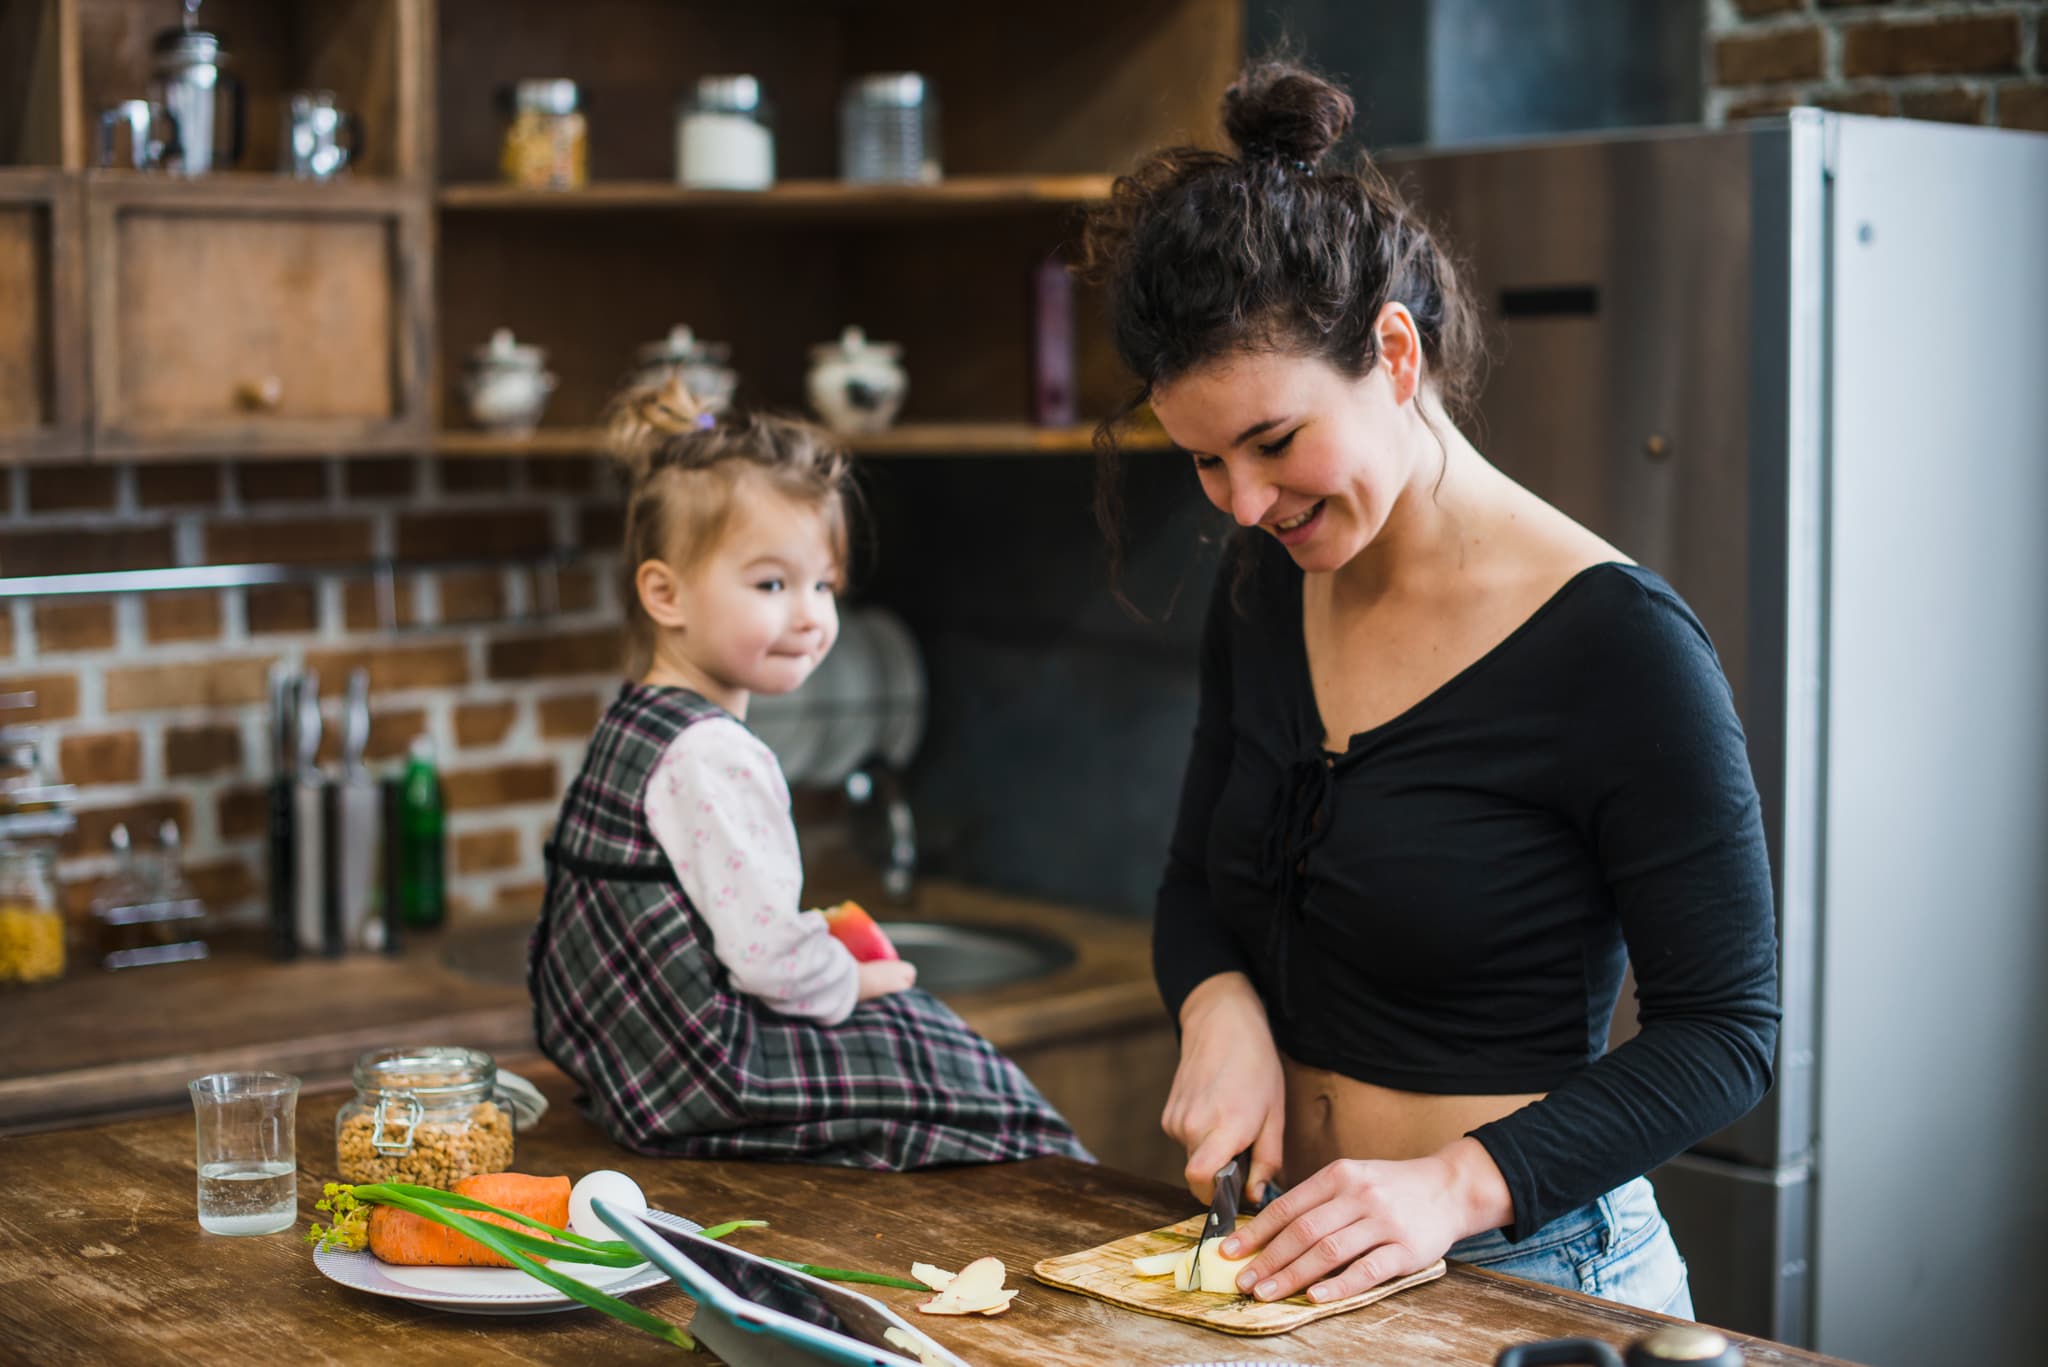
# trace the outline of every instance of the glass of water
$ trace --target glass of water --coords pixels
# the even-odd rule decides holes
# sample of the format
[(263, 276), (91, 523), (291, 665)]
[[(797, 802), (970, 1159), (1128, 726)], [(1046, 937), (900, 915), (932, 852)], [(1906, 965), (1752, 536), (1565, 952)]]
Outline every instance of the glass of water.
[(301, 1080), (294, 1076), (267, 1072), (214, 1073), (188, 1083), (195, 1112), (198, 1222), (205, 1231), (226, 1235), (259, 1235), (289, 1230), (296, 1222), (295, 1110)]

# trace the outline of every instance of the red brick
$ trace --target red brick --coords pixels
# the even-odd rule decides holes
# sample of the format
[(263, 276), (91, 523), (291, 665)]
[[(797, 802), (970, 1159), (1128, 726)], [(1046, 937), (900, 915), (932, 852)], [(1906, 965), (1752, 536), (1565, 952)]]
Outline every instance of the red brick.
[(346, 627), (351, 631), (374, 631), (417, 624), (420, 620), (411, 577), (393, 577), (390, 585), (390, 603), (396, 618), (387, 626), (380, 603), (385, 588), (379, 579), (350, 579), (343, 587), (343, 614)]
[(454, 870), (459, 874), (474, 874), (517, 867), (521, 860), (520, 834), (516, 829), (500, 828), (492, 830), (465, 832), (455, 836), (452, 842)]
[(1982, 124), (1985, 120), (1987, 101), (1984, 91), (1963, 86), (1951, 86), (1938, 89), (1906, 92), (1900, 96), (1901, 115), (1910, 119), (1967, 124)]
[(150, 463), (139, 465), (136, 471), (136, 495), (138, 504), (145, 508), (193, 505), (215, 505), (221, 501), (223, 465), (218, 462), (177, 462), (160, 464)]
[(462, 704), (456, 708), (453, 719), (457, 745), (466, 748), (494, 745), (502, 741), (516, 720), (517, 704), (510, 701)]
[(443, 512), (400, 514), (396, 534), (396, 553), (400, 559), (481, 559), (540, 554), (552, 549), (553, 539), (549, 516), (543, 508), (481, 512)]
[(107, 712), (123, 712), (203, 706), (227, 706), (258, 703), (267, 699), (267, 673), (273, 661), (268, 656), (106, 670), (105, 679)]
[(1806, 0), (1734, 0), (1735, 8), (1743, 18), (1755, 18), (1802, 9)]
[(541, 699), (537, 707), (540, 735), (545, 739), (570, 739), (589, 736), (593, 733), (603, 710), (603, 703), (594, 695), (573, 694)]
[(115, 619), (113, 602), (104, 599), (88, 600), (56, 599), (35, 604), (33, 611), (39, 654), (111, 649), (115, 640)]
[(162, 568), (175, 563), (171, 529), (162, 525), (101, 530), (81, 529), (0, 531), (0, 571), (9, 577)]
[(161, 824), (166, 820), (175, 820), (183, 833), (191, 830), (189, 802), (183, 797), (154, 799), (112, 807), (77, 810), (76, 829), (60, 840), (60, 852), (66, 857), (111, 853), (111, 831), (115, 825), (126, 825), (132, 842), (137, 846), (154, 844)]
[(499, 916), (520, 915), (537, 917), (545, 899), (546, 889), (544, 882), (530, 881), (504, 885), (496, 889), (493, 896), (492, 914)]
[(302, 633), (316, 630), (318, 623), (318, 596), (312, 585), (296, 584), (251, 586), (247, 591), (245, 613), (248, 631), (253, 634)]
[(78, 681), (74, 674), (37, 674), (33, 675), (12, 675), (0, 677), (0, 694), (24, 693), (33, 694), (36, 700), (32, 706), (0, 712), (0, 719), (9, 724), (66, 719), (77, 716), (78, 700)]
[(248, 860), (230, 859), (196, 864), (188, 863), (184, 869), (185, 876), (195, 895), (216, 915), (256, 899), (262, 892), (263, 880)]
[(328, 688), (339, 689), (350, 671), (359, 667), (369, 669), (371, 690), (381, 692), (462, 684), (470, 679), (466, 651), (460, 643), (447, 643), (408, 647), (389, 647), (312, 651), (306, 655), (306, 667), (317, 670)]
[(1997, 100), (1997, 122), (2003, 127), (2048, 132), (2048, 81), (2000, 85)]
[(141, 779), (141, 747), (139, 734), (134, 731), (68, 735), (59, 743), (58, 770), (64, 782), (79, 785), (134, 783)]
[(1888, 116), (1896, 113), (1896, 95), (1890, 90), (1873, 89), (1857, 91), (1836, 91), (1812, 96), (1809, 102), (1819, 108), (1841, 113)]
[(506, 614), (505, 578), (501, 571), (493, 570), (443, 572), (439, 578), (440, 616), (442, 622), (452, 624), (502, 621)]
[(491, 642), (488, 649), (488, 674), (494, 679), (527, 679), (585, 674), (620, 674), (623, 670), (623, 642), (618, 628), (607, 628), (504, 639)]
[(152, 643), (219, 639), (222, 632), (222, 616), (220, 594), (212, 591), (166, 592), (142, 595), (146, 637)]
[(512, 763), (467, 770), (446, 771), (442, 775), (444, 802), (450, 811), (494, 807), (522, 803), (555, 802), (560, 796), (555, 763), (550, 759)]
[(1822, 30), (1808, 26), (1731, 35), (1717, 40), (1715, 47), (1716, 83), (1723, 86), (1744, 86), (1817, 77), (1823, 72)]
[(222, 725), (171, 727), (165, 734), (165, 771), (169, 777), (184, 777), (240, 769), (242, 755), (242, 740), (238, 728)]
[(204, 564), (279, 563), (341, 563), (368, 560), (371, 549), (371, 526), (366, 520), (343, 517), (277, 520), (216, 522), (206, 526)]
[(582, 612), (594, 609), (597, 603), (598, 576), (595, 571), (586, 567), (573, 567), (559, 571), (557, 590), (560, 609), (565, 612)]
[(512, 488), (516, 461), (501, 457), (442, 459), (439, 467), (441, 488), (448, 493), (505, 492)]
[(255, 504), (299, 501), (320, 501), (326, 496), (325, 463), (317, 460), (280, 460), (242, 463), (237, 468), (237, 486), (243, 502)]
[(579, 545), (589, 549), (610, 550), (617, 549), (623, 545), (624, 509), (617, 504), (604, 504), (585, 507), (580, 514), (578, 531)]
[(346, 495), (351, 498), (380, 498), (409, 496), (416, 492), (418, 459), (410, 457), (379, 457), (348, 460), (343, 465), (343, 484)]
[[(1856, 7), (1860, 8), (1869, 7), (1893, 3), (1893, 0), (1818, 0), (1819, 8), (1826, 9)], [(1742, 1), (1737, 0), (1738, 4)]]
[[(373, 707), (364, 753), (367, 762), (376, 763), (405, 755), (413, 739), (427, 730), (426, 713), (418, 707), (387, 711)], [(332, 766), (339, 763), (341, 734), (338, 719), (330, 718), (324, 726), (317, 757), (320, 764)]]
[(1801, 103), (1797, 97), (1789, 95), (1774, 95), (1732, 103), (1726, 108), (1725, 117), (1728, 122), (1779, 116)]
[(1908, 22), (1877, 21), (1849, 26), (1843, 30), (1842, 70), (1845, 77), (2018, 72), (2021, 52), (2020, 18), (2015, 14), (1940, 17)]
[(599, 465), (594, 459), (571, 457), (532, 458), (527, 465), (528, 486), (534, 491), (569, 494), (585, 494), (595, 492), (598, 486)]
[(217, 809), (219, 833), (223, 839), (241, 839), (264, 834), (267, 828), (268, 794), (264, 788), (237, 787), (222, 791), (217, 800)]
[(62, 465), (46, 467), (31, 467), (26, 473), (28, 490), (27, 507), (31, 513), (89, 510), (112, 510), (116, 503), (116, 471), (108, 466)]
[[(8, 604), (4, 600), (0, 600), (0, 655), (12, 656), (14, 652), (14, 639), (13, 616)], [(4, 484), (5, 480), (0, 480), (0, 484)]]

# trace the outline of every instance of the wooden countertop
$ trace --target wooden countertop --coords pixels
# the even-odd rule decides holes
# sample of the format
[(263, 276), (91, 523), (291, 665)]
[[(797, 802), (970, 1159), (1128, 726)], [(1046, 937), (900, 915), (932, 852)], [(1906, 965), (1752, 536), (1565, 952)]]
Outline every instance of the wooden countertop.
[[(186, 1081), (212, 1071), (266, 1069), (296, 1073), (311, 1087), (345, 1081), (357, 1055), (394, 1042), (458, 1042), (502, 1055), (533, 1050), (531, 1010), (523, 984), (479, 981), (445, 967), (442, 952), (459, 937), (493, 933), (489, 926), (467, 926), (413, 939), (402, 958), (367, 955), (276, 963), (253, 948), (228, 946), (208, 961), (110, 973), (75, 968), (63, 982), (10, 992), (0, 1013), (0, 1135), (186, 1106)], [(851, 890), (884, 920), (911, 917), (968, 924), (1024, 926), (1068, 940), (1076, 949), (1076, 961), (1053, 974), (1000, 988), (949, 995), (949, 1003), (999, 1048), (1015, 1050), (1162, 1018), (1150, 972), (1147, 928), (1142, 924), (930, 878), (908, 908), (887, 907), (871, 888)], [(507, 922), (497, 932), (514, 937), (527, 922)]]
[[(772, 1227), (744, 1235), (746, 1247), (783, 1257), (904, 1274), (914, 1259), (955, 1267), (988, 1253), (1004, 1258), (1021, 1293), (1003, 1318), (940, 1319), (915, 1316), (915, 1293), (872, 1289), (970, 1362), (995, 1367), (1145, 1367), (1226, 1357), (1323, 1364), (1489, 1364), (1505, 1344), (1583, 1334), (1619, 1345), (1666, 1321), (1657, 1316), (1457, 1265), (1440, 1281), (1286, 1335), (1247, 1342), (1117, 1309), (1033, 1282), (1028, 1269), (1040, 1257), (1084, 1248), (1195, 1213), (1187, 1194), (1141, 1178), (1060, 1159), (902, 1175), (786, 1165), (641, 1159), (613, 1146), (572, 1109), (569, 1081), (540, 1060), (511, 1059), (554, 1103), (537, 1126), (519, 1136), (519, 1170), (547, 1173), (619, 1168), (640, 1182), (654, 1205), (699, 1219), (766, 1218)], [(342, 1092), (302, 1099), (297, 1128), (301, 1222), (291, 1233), (251, 1238), (208, 1236), (196, 1226), (192, 1119), (170, 1114), (71, 1131), (0, 1139), (0, 1170), (16, 1175), (0, 1225), (0, 1337), (20, 1361), (223, 1362), (304, 1358), (336, 1363), (442, 1363), (679, 1362), (674, 1350), (591, 1311), (506, 1320), (439, 1313), (349, 1290), (322, 1277), (301, 1239), (323, 1182), (333, 1178), (333, 1122)], [(1831, 1359), (1753, 1340), (1741, 1343), (1751, 1367), (1828, 1363)], [(692, 1303), (668, 1285), (634, 1298), (647, 1309), (687, 1324)]]

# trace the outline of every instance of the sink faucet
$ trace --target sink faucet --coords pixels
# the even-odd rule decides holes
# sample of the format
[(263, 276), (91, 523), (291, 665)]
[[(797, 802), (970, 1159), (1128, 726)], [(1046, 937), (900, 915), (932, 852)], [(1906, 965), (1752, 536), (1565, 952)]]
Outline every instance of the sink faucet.
[(909, 904), (914, 887), (918, 857), (915, 821), (899, 774), (892, 766), (879, 762), (866, 768), (853, 770), (845, 780), (844, 789), (851, 802), (863, 807), (879, 803), (883, 812), (888, 835), (887, 854), (882, 873), (884, 892), (897, 904)]

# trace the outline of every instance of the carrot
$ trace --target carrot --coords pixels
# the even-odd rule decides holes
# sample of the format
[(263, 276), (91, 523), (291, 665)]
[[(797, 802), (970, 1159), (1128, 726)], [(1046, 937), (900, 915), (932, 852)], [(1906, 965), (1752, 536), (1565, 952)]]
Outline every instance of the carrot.
[[(381, 1261), (396, 1265), (510, 1267), (514, 1264), (458, 1231), (400, 1208), (379, 1205), (371, 1210), (368, 1225), (368, 1248)], [(523, 1214), (559, 1229), (567, 1226), (571, 1182), (566, 1176), (540, 1177), (515, 1173), (481, 1174), (457, 1181), (454, 1193)], [(523, 1232), (534, 1232), (503, 1216), (475, 1213), (474, 1219)]]

